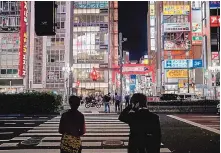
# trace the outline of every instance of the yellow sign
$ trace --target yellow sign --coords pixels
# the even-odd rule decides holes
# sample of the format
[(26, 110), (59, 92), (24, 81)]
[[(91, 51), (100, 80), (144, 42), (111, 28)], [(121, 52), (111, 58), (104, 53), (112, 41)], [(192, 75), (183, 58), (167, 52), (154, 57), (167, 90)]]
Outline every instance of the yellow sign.
[(164, 5), (163, 8), (163, 15), (189, 15), (190, 11), (190, 6), (188, 5)]
[(183, 84), (187, 84), (188, 81), (186, 80), (179, 80), (178, 88), (179, 87), (180, 88), (184, 88), (186, 86)]
[(155, 10), (154, 5), (150, 5), (150, 15), (153, 16), (155, 15)]
[(188, 73), (187, 70), (168, 70), (166, 74), (167, 76), (167, 78), (187, 78), (188, 77)]
[(148, 59), (144, 59), (142, 63), (143, 64), (148, 64), (148, 62), (149, 64)]

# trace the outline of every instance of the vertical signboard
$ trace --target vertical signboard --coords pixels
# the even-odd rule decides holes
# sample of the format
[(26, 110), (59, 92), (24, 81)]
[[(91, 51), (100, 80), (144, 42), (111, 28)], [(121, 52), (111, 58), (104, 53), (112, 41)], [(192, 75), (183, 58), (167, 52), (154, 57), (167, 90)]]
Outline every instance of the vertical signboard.
[(130, 78), (130, 92), (134, 93), (136, 88), (136, 75), (131, 75)]
[(27, 13), (28, 13), (27, 10), (27, 1), (21, 1), (20, 4), (20, 41), (19, 58), (19, 75), (20, 77), (24, 77), (26, 74), (26, 59), (27, 43), (27, 35), (26, 31), (27, 21), (27, 16), (28, 18)]
[(150, 36), (150, 42), (151, 50), (154, 51), (155, 51), (155, 4), (154, 6), (155, 2), (154, 1), (150, 1), (149, 9), (150, 11), (150, 34), (151, 38)]

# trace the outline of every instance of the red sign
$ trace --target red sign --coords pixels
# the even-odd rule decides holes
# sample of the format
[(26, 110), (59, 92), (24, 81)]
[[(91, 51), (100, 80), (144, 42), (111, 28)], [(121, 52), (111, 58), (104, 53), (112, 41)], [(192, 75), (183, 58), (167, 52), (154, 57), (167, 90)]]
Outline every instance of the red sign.
[(210, 27), (220, 27), (220, 16), (210, 16)]
[(20, 1), (20, 42), (19, 59), (19, 75), (20, 77), (24, 77), (26, 74), (26, 59), (27, 43), (27, 36), (26, 32), (27, 16), (28, 18), (27, 13), (28, 13), (27, 10), (27, 3), (26, 1), (22, 1), (21, 3)]

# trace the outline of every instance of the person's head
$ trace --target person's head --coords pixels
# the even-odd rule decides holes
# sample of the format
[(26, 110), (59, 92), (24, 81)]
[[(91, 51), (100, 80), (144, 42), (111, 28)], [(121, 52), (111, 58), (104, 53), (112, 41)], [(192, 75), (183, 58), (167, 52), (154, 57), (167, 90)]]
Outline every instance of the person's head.
[(77, 96), (72, 95), (72, 96), (69, 97), (69, 103), (72, 111), (73, 110), (77, 110), (80, 105), (80, 98)]
[(108, 94), (110, 97), (110, 92)]
[(145, 95), (141, 93), (137, 93), (133, 94), (133, 95), (130, 100), (130, 103), (132, 103), (136, 105), (138, 103), (139, 103), (139, 107), (146, 107), (147, 105), (147, 99)]
[(117, 95), (117, 93), (114, 94)]

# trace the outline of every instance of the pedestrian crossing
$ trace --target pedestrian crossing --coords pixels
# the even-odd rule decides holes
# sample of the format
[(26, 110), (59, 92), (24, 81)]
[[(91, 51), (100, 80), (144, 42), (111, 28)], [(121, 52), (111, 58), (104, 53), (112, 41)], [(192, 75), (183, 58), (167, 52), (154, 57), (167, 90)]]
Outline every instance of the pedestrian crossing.
[[(101, 114), (97, 115), (89, 114), (85, 114), (86, 130), (86, 134), (81, 138), (82, 142), (83, 153), (100, 153), (126, 153), (127, 151), (129, 129), (128, 125), (123, 123), (118, 120), (118, 114)], [(18, 136), (11, 139), (7, 142), (0, 144), (0, 150), (15, 150), (19, 149), (21, 152), (21, 149), (34, 149), (36, 153), (36, 151), (43, 149), (48, 149), (52, 150), (57, 149), (59, 150), (61, 136), (58, 132), (58, 128), (60, 119), (60, 116), (57, 116), (27, 131), (23, 133)], [(104, 146), (104, 142), (109, 140), (116, 142), (120, 142), (124, 145), (114, 146)], [(20, 145), (25, 141), (29, 142), (27, 140), (34, 142), (33, 140), (39, 140), (39, 142), (34, 145)], [(162, 143), (160, 153), (172, 153), (167, 147), (166, 149)], [(23, 151), (26, 152), (28, 151)]]

